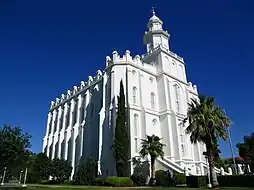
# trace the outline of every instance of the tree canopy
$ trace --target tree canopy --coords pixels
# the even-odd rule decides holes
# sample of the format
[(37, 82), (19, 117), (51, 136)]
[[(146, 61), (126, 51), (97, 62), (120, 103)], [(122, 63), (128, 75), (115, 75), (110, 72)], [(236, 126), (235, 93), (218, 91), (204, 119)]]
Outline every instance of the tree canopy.
[(153, 183), (153, 181), (155, 178), (155, 162), (156, 158), (161, 157), (163, 158), (164, 154), (163, 148), (164, 146), (165, 145), (160, 142), (161, 141), (161, 137), (160, 139), (159, 137), (154, 135), (150, 136), (147, 135), (147, 139), (142, 139), (141, 145), (141, 149), (139, 153), (143, 158), (149, 155), (150, 155), (151, 161), (151, 174), (152, 172), (151, 181), (152, 179), (151, 183)]
[(244, 160), (248, 160), (251, 161), (251, 171), (254, 172), (254, 133), (253, 133), (248, 136), (244, 136), (243, 138), (243, 142), (236, 145), (239, 151), (239, 156), (243, 158)]
[(117, 110), (117, 115), (115, 131), (115, 135), (114, 142), (112, 148), (113, 148), (113, 152), (116, 162), (116, 166), (117, 176), (121, 177), (125, 177), (129, 175), (129, 165), (128, 161), (129, 157), (129, 145), (130, 147), (129, 138), (129, 132), (127, 120), (127, 114), (125, 104), (125, 97), (123, 83), (121, 79), (120, 86), (120, 92), (118, 97)]
[(4, 126), (0, 128), (0, 170), (1, 172), (5, 166), (9, 172), (10, 171), (12, 175), (17, 176), (22, 168), (27, 164), (29, 157), (29, 155), (32, 153), (28, 150), (31, 146), (30, 140), (31, 136), (27, 133), (24, 133), (20, 127), (13, 127), (9, 125), (4, 125)]
[(214, 97), (209, 97), (202, 95), (199, 96), (199, 101), (192, 99), (192, 101), (189, 105), (188, 114), (187, 112), (187, 117), (184, 121), (184, 123), (188, 122), (188, 127), (187, 125), (186, 132), (190, 135), (190, 139), (192, 143), (202, 142), (205, 143), (207, 151), (206, 150), (206, 155), (208, 159), (210, 169), (212, 185), (214, 186), (218, 186), (218, 182), (214, 168), (214, 161), (216, 157), (218, 157), (219, 152), (218, 147), (218, 139), (222, 138), (225, 139), (227, 138), (227, 128), (230, 126), (231, 122), (230, 120), (223, 110), (216, 104)]

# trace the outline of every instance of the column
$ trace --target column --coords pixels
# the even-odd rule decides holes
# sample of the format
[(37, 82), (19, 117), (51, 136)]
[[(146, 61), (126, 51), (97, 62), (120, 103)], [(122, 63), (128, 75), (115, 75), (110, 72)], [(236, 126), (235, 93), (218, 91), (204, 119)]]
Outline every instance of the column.
[[(61, 156), (61, 152), (64, 151), (61, 146), (63, 139), (64, 141), (64, 136), (65, 128), (64, 130), (65, 122), (64, 124), (65, 119), (66, 109), (65, 110), (65, 105), (63, 106), (61, 106), (61, 117), (60, 115), (61, 121), (60, 119), (61, 123), (59, 125), (59, 137), (58, 142), (59, 140), (58, 148), (59, 152), (58, 150), (58, 158), (62, 159)], [(60, 131), (60, 127), (61, 125), (61, 129)]]
[(77, 108), (77, 112), (76, 117), (77, 115), (77, 122), (79, 126), (81, 122), (80, 121), (81, 113), (82, 113), (81, 109), (82, 103), (82, 96), (80, 93), (78, 97), (78, 101), (77, 104), (78, 102)]
[(51, 159), (54, 159), (55, 151), (55, 139), (54, 135), (55, 131), (54, 132), (55, 128), (55, 124), (57, 123), (55, 123), (57, 119), (57, 112), (55, 109), (53, 112), (53, 120), (52, 124), (51, 133), (52, 134), (50, 138), (52, 138), (52, 146), (53, 144), (52, 148)]
[[(48, 143), (48, 138), (50, 123), (52, 115), (50, 111), (48, 114), (48, 115), (46, 127), (46, 133), (43, 140), (43, 147), (42, 152), (45, 153), (45, 148), (47, 147)], [(46, 152), (47, 154), (47, 149)]]
[(48, 137), (49, 133), (50, 124), (53, 123), (51, 121), (52, 117), (52, 113), (50, 111), (48, 114), (47, 124), (46, 133), (46, 135), (44, 136)]
[(60, 156), (59, 157), (60, 153), (60, 146), (58, 145), (61, 145), (61, 142), (60, 139), (61, 141), (60, 134), (61, 136), (60, 131), (60, 127), (62, 124), (63, 123), (59, 121), (62, 121), (60, 120), (63, 114), (62, 115), (63, 111), (61, 105), (58, 110), (57, 126), (56, 129), (57, 137), (55, 137), (57, 140), (58, 144), (57, 153), (56, 157), (59, 158)]
[(65, 103), (64, 108), (64, 123), (63, 128), (64, 126), (64, 142), (65, 140), (64, 144), (65, 142), (64, 150), (65, 148), (64, 153), (64, 159), (67, 160), (68, 150), (68, 132), (67, 134), (68, 130), (67, 132), (68, 122), (70, 121), (67, 121), (67, 114), (70, 114), (69, 106), (68, 103)]
[(67, 114), (69, 114), (69, 121), (67, 121), (67, 127), (66, 131), (67, 133), (67, 137), (65, 143), (65, 150), (66, 148), (65, 157), (66, 161), (68, 157), (68, 149), (73, 147), (68, 147), (68, 143), (69, 137), (70, 135), (70, 138), (74, 138), (72, 136), (72, 123), (73, 119), (72, 116), (73, 118), (72, 110), (73, 112), (74, 103), (75, 103), (73, 99), (71, 100), (71, 104)]
[[(79, 125), (77, 126), (78, 125), (74, 126), (73, 127), (73, 131), (72, 135), (73, 133), (72, 140), (72, 167), (73, 169), (71, 174), (71, 178), (72, 178), (74, 174), (75, 164), (76, 147), (76, 145), (75, 141), (78, 135), (79, 131), (78, 128), (79, 130)], [(77, 102), (72, 101), (74, 102), (73, 105), (77, 104), (78, 105), (73, 107), (78, 109), (74, 110), (75, 111), (77, 111), (76, 118), (77, 116), (76, 120), (79, 124), (80, 112), (81, 101), (82, 99), (81, 94), (80, 94), (77, 100)]]

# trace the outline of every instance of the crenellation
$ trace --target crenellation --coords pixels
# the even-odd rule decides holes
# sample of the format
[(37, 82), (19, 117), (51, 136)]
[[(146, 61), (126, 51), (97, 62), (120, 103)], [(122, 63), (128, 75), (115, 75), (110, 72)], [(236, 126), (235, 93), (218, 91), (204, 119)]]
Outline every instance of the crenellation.
[(133, 58), (133, 62), (137, 63), (138, 64), (142, 63), (141, 62), (141, 57), (138, 55), (137, 55)]
[(71, 95), (71, 91), (69, 90), (67, 90), (66, 98), (69, 98)]
[(126, 50), (124, 55), (123, 56), (122, 60), (125, 61), (132, 61), (132, 56), (129, 54), (132, 53), (128, 50)]
[(78, 93), (78, 87), (77, 86), (73, 86), (73, 96), (77, 91)]
[(118, 61), (120, 58), (120, 56), (119, 56), (117, 51), (113, 51), (112, 53), (113, 57), (112, 58), (113, 62)]
[(50, 106), (50, 108), (53, 108), (55, 106), (55, 102), (53, 101), (51, 101)]
[(106, 56), (106, 67), (108, 67), (111, 63), (112, 65), (112, 61), (110, 56)]
[(85, 86), (86, 85), (84, 81), (81, 81), (80, 84), (80, 89), (82, 90)]
[(65, 94), (61, 94), (61, 101), (62, 103), (65, 99)]
[(97, 70), (96, 75), (96, 79), (99, 80), (102, 76), (102, 72), (99, 70)]
[(89, 76), (88, 79), (88, 85), (91, 85), (93, 81), (93, 77), (91, 76)]
[(60, 103), (60, 99), (58, 98), (56, 98), (55, 105), (58, 105)]
[(197, 86), (192, 84), (191, 82), (188, 82), (188, 89), (192, 92), (198, 93), (197, 90)]

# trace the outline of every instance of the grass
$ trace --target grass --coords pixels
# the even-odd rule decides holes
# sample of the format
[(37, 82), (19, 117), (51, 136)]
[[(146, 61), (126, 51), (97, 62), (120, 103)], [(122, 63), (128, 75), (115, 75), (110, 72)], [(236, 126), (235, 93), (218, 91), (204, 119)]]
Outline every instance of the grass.
[[(135, 190), (139, 189), (150, 190), (187, 190), (203, 190), (208, 188), (179, 188), (171, 187), (167, 188), (159, 187), (150, 188), (152, 187), (147, 187), (141, 188), (143, 187), (137, 188), (126, 187), (124, 188), (118, 187), (112, 188), (114, 187), (105, 187), (87, 186), (67, 186), (47, 185), (37, 185), (33, 186), (28, 186), (27, 190), (43, 190), (48, 189), (48, 190), (52, 189), (59, 190), (70, 190), (74, 189), (75, 190), (79, 189), (90, 190), (113, 190), (111, 189), (118, 190)], [(219, 189), (226, 190), (254, 190), (254, 188), (248, 187), (222, 187)]]

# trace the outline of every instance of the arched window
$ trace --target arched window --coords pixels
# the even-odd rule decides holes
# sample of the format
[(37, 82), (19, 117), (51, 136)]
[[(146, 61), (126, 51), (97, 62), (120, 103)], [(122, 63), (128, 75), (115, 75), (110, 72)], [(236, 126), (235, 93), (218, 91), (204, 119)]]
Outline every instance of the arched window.
[(179, 114), (181, 110), (179, 109), (181, 109), (180, 106), (180, 88), (176, 83), (174, 86), (175, 98), (176, 110)]
[(136, 104), (137, 102), (137, 88), (135, 87), (133, 87), (132, 94), (133, 104)]
[(138, 136), (138, 116), (136, 113), (134, 116), (134, 136)]
[(151, 108), (154, 109), (155, 109), (155, 94), (153, 93), (150, 94)]

